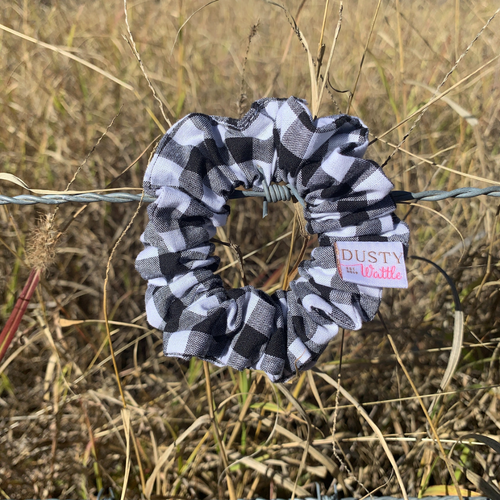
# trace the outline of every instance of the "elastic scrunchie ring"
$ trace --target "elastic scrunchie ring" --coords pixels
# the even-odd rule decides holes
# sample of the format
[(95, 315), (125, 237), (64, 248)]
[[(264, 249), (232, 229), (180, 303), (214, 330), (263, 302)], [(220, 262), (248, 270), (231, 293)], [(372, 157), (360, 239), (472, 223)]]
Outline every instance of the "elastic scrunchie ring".
[[(148, 284), (146, 295), (146, 308), (149, 324), (163, 331), (164, 354), (187, 359), (195, 356), (221, 366), (230, 366), (238, 370), (249, 368), (263, 370), (273, 382), (285, 381), (299, 371), (312, 367), (340, 327), (359, 330), (363, 321), (371, 320), (378, 310), (382, 289), (344, 282), (337, 271), (333, 245), (336, 240), (399, 241), (406, 246), (409, 235), (408, 227), (394, 215), (395, 206), (389, 194), (393, 186), (376, 163), (362, 158), (368, 144), (368, 130), (358, 118), (342, 115), (313, 119), (304, 102), (293, 97), (288, 99), (262, 99), (253, 104), (250, 111), (240, 120), (197, 114), (188, 115), (171, 128), (162, 139), (145, 175), (144, 191), (158, 199), (148, 207), (150, 221), (141, 239), (145, 247), (137, 258), (136, 267)], [(219, 276), (214, 275), (220, 260), (212, 254), (214, 247), (210, 240), (215, 234), (215, 228), (226, 223), (229, 210), (226, 202), (237, 186), (262, 190), (262, 174), (257, 167), (262, 168), (267, 183), (283, 181), (293, 186), (306, 203), (304, 211), (308, 233), (318, 233), (319, 246), (313, 250), (310, 260), (302, 262), (299, 267), (300, 277), (291, 283), (289, 292), (281, 290), (270, 296), (250, 286), (226, 290)]]

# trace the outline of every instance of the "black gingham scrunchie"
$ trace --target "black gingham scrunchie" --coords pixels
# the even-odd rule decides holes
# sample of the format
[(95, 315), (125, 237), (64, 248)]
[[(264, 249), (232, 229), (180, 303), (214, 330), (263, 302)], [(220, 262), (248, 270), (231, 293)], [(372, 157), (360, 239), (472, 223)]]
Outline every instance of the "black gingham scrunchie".
[[(173, 126), (163, 138), (145, 174), (144, 191), (158, 199), (148, 207), (150, 221), (141, 238), (145, 248), (137, 258), (136, 268), (148, 284), (146, 295), (146, 310), (149, 323), (163, 332), (164, 355), (189, 359), (194, 356), (221, 366), (230, 366), (238, 370), (249, 368), (263, 370), (274, 383), (290, 379), (297, 371), (312, 367), (340, 327), (359, 329), (363, 321), (371, 320), (378, 310), (382, 289), (343, 282), (337, 270), (333, 245), (336, 240), (361, 241), (399, 241), (406, 245), (409, 237), (408, 227), (394, 215), (395, 205), (389, 194), (393, 186), (376, 163), (362, 158), (368, 144), (368, 130), (358, 118), (342, 115), (314, 119), (304, 102), (292, 97), (288, 99), (262, 99), (253, 104), (250, 111), (240, 120), (191, 113)], [(212, 254), (215, 246), (209, 241), (215, 234), (215, 227), (225, 225), (229, 213), (228, 198), (237, 186), (262, 190), (262, 176), (257, 167), (262, 168), (267, 183), (284, 181), (293, 185), (306, 203), (307, 232), (319, 234), (319, 246), (313, 250), (311, 259), (300, 264), (300, 277), (291, 283), (289, 291), (280, 290), (270, 296), (251, 286), (235, 289), (225, 289), (220, 277), (213, 274), (220, 260)]]

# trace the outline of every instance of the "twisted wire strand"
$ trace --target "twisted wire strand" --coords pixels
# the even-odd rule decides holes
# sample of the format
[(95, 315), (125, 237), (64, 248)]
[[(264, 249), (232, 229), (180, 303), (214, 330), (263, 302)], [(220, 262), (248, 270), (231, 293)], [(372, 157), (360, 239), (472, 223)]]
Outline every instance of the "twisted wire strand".
[(146, 202), (151, 202), (156, 199), (147, 195), (143, 197), (139, 194), (134, 194), (121, 192), (116, 193), (102, 194), (93, 193), (71, 194), (52, 194), (40, 196), (32, 195), (22, 195), (11, 197), (0, 195), (0, 205), (12, 204), (23, 205), (45, 204), (50, 205), (55, 205), (67, 203), (88, 203), (99, 202), (122, 203), (137, 201), (142, 199)]
[[(53, 194), (38, 196), (29, 194), (11, 197), (0, 194), (0, 205), (14, 204), (19, 205), (29, 205), (40, 204), (55, 205), (67, 203), (92, 203), (96, 202), (125, 203), (142, 200), (145, 204), (155, 201), (154, 197), (145, 195), (122, 192), (116, 192), (107, 194), (88, 193), (74, 194)], [(450, 191), (433, 190), (414, 193), (406, 191), (392, 191), (391, 196), (396, 203), (403, 203), (409, 201), (438, 201), (451, 198), (471, 198), (483, 195), (495, 197), (500, 197), (500, 186), (492, 186), (485, 188), (461, 188)], [(299, 202), (304, 203), (300, 198), (293, 187), (289, 185), (280, 185), (263, 183), (264, 191), (235, 191), (230, 199), (239, 199), (247, 197), (263, 197), (265, 203), (290, 200), (293, 195)]]
[(423, 201), (438, 201), (450, 198), (470, 198), (484, 195), (496, 197), (500, 197), (500, 186), (491, 186), (486, 188), (476, 188), (468, 187), (460, 188), (450, 191), (430, 190), (417, 193), (412, 193), (405, 191), (394, 191), (390, 194), (396, 203), (400, 203), (406, 201), (416, 200)]

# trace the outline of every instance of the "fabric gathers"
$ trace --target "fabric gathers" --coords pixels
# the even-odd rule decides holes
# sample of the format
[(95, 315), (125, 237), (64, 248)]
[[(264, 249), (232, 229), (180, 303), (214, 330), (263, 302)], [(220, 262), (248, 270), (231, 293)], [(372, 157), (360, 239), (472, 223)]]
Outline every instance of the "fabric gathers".
[[(164, 355), (188, 359), (194, 356), (221, 366), (230, 366), (238, 370), (249, 368), (264, 371), (273, 382), (286, 381), (298, 372), (312, 367), (340, 327), (355, 330), (374, 317), (380, 304), (382, 289), (343, 282), (338, 273), (333, 245), (335, 241), (400, 241), (407, 248), (409, 228), (394, 215), (395, 205), (390, 195), (393, 186), (375, 162), (363, 159), (368, 143), (368, 130), (360, 119), (345, 115), (328, 116), (314, 120), (304, 101), (292, 97), (288, 99), (263, 99), (255, 102), (241, 120), (191, 113), (173, 126), (163, 137), (145, 174), (144, 191), (158, 199), (148, 207), (149, 222), (141, 238), (145, 247), (136, 260), (136, 269), (147, 280), (146, 307), (148, 322), (163, 332)], [(220, 259), (212, 255), (215, 246), (210, 242), (218, 227), (225, 224), (229, 213), (228, 198), (237, 186), (262, 191), (262, 171), (267, 183), (283, 181), (294, 186), (306, 204), (304, 211), (308, 233), (317, 234), (319, 245), (299, 267), (299, 278), (291, 282), (289, 291), (279, 290), (271, 296), (251, 286), (225, 290), (221, 278), (215, 274)]]

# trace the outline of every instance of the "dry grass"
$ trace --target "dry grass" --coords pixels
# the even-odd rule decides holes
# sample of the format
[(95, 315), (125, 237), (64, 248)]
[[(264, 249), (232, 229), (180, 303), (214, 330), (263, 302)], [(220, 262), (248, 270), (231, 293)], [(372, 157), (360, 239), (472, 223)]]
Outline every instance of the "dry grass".
[[(459, 442), (469, 433), (496, 437), (500, 432), (499, 220), (495, 198), (474, 198), (399, 208), (412, 230), (411, 253), (437, 262), (455, 281), (465, 314), (464, 345), (457, 370), (428, 423), (421, 406), (428, 408), (446, 369), (453, 329), (453, 298), (445, 279), (424, 261), (408, 260), (410, 289), (385, 292), (381, 313), (395, 343), (398, 358), (379, 319), (357, 332), (345, 332), (341, 368), (343, 394), (336, 392), (341, 337), (332, 342), (315, 371), (279, 388), (271, 386), (261, 374), (209, 368), (216, 426), (212, 427), (203, 364), (195, 359), (187, 364), (161, 356), (161, 333), (148, 329), (142, 304), (145, 285), (133, 268), (147, 216), (143, 207), (112, 256), (107, 287), (107, 316), (127, 408), (123, 411), (104, 326), (103, 292), (108, 258), (138, 206), (93, 204), (78, 214), (79, 207), (64, 205), (55, 214), (52, 231), (62, 231), (54, 261), (43, 278), (0, 369), (0, 495), (7, 498), (93, 498), (101, 487), (126, 488), (126, 498), (229, 498), (227, 477), (231, 477), (238, 498), (298, 496), (314, 493), (317, 481), (324, 493), (332, 494), (335, 482), (344, 495), (387, 494), (402, 495), (388, 456), (369, 421), (382, 433), (395, 460), (409, 495), (443, 492), (452, 482), (446, 461), (461, 489), (482, 492), (500, 476), (500, 454), (485, 445)], [(122, 0), (77, 2), (15, 0), (1, 7), (0, 23), (48, 45), (43, 46), (0, 29), (0, 171), (13, 173), (37, 188), (63, 190), (111, 122), (115, 120), (78, 175), (71, 189), (140, 186), (151, 148), (121, 176), (167, 124), (128, 42)], [(294, 35), (288, 47), (290, 26), (282, 10), (266, 2), (233, 0), (215, 2), (196, 13), (177, 36), (177, 29), (203, 4), (192, 0), (137, 1), (128, 3), (128, 21), (144, 68), (171, 122), (191, 111), (233, 116), (262, 95), (310, 97), (309, 66), (302, 46)], [(497, 7), (494, 1), (478, 0), (432, 2), (395, 0), (382, 2), (349, 110), (368, 124), (377, 138), (423, 106)], [(500, 164), (500, 66), (497, 59), (446, 95), (478, 120), (473, 124), (442, 99), (431, 105), (401, 149), (384, 168), (397, 187), (414, 191), (488, 185), (471, 176), (497, 181)], [(50, 207), (0, 207), (0, 318), (4, 324), (30, 271), (27, 252), (39, 218), (54, 213)], [(344, 4), (342, 25), (330, 71), (330, 82), (338, 90), (353, 89), (377, 3), (360, 0)], [(294, 209), (285, 204), (270, 206), (270, 217), (260, 221), (260, 203), (249, 200), (233, 203), (229, 224), (219, 236), (237, 242), (245, 255), (291, 231)], [(269, 291), (280, 285), (289, 252), (289, 236), (245, 259), (245, 273), (250, 283)], [(494, 19), (440, 90), (445, 91), (499, 54), (499, 19)], [(314, 53), (320, 37), (324, 2), (289, 0), (287, 4)], [(367, 155), (382, 164), (413, 124), (411, 119), (372, 144)], [(349, 93), (325, 92), (320, 115), (347, 110)], [(324, 35), (328, 56), (338, 20), (338, 3), (331, 2)], [(228, 287), (241, 286), (241, 273), (235, 265), (222, 272)], [(223, 267), (237, 258), (227, 247), (217, 246)], [(449, 459), (445, 460), (430, 432), (433, 426)], [(19, 188), (2, 182), (2, 193), (20, 194)], [(294, 258), (300, 253), (300, 236), (294, 248)]]

